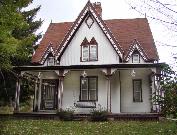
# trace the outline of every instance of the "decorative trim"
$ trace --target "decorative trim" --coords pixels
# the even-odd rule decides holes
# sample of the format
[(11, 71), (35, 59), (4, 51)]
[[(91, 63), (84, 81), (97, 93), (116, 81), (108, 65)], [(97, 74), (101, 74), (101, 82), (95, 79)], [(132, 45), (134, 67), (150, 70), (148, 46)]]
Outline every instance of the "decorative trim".
[(89, 43), (86, 37), (85, 37), (82, 43), (81, 42), (81, 46), (88, 45), (89, 45)]
[(78, 17), (75, 22), (67, 33), (59, 46), (56, 51), (56, 59), (62, 58), (61, 57), (64, 52), (64, 51), (68, 45), (71, 40), (73, 36), (76, 32), (87, 15), (87, 14), (90, 10), (90, 16), (92, 15), (106, 36), (119, 56), (123, 59), (123, 50), (116, 40), (116, 39), (110, 31), (100, 16), (98, 15), (93, 6), (90, 2), (89, 0), (86, 5)]
[[(85, 21), (85, 22), (89, 29), (91, 28), (94, 23), (94, 20), (91, 15), (88, 15)], [(87, 21), (88, 21), (89, 17), (90, 19), (91, 17), (92, 23), (89, 25)]]
[(49, 53), (52, 53), (53, 56), (55, 56), (54, 48), (53, 47), (51, 42), (50, 42), (45, 51), (44, 54), (43, 54), (41, 59), (40, 64), (44, 64), (45, 61)]
[(55, 66), (22, 66), (14, 67), (12, 68), (18, 72), (19, 71), (28, 71), (26, 70), (30, 71), (34, 70), (38, 71), (45, 70), (52, 70), (67, 69), (67, 70), (74, 69), (92, 69), (99, 68), (97, 69), (110, 68), (117, 68), (121, 69), (128, 68), (151, 68), (156, 67), (160, 68), (160, 67), (165, 64), (163, 63), (151, 63), (143, 64), (139, 63), (141, 64), (110, 64), (94, 65), (78, 65), (62, 66), (57, 65)]
[(149, 59), (147, 55), (141, 46), (139, 42), (135, 39), (130, 47), (128, 52), (127, 55), (126, 57), (125, 55), (125, 60), (127, 63), (130, 59), (134, 51), (137, 50), (140, 54), (144, 60), (144, 61), (148, 61), (148, 59)]
[(90, 42), (90, 45), (98, 45), (98, 44), (94, 37), (93, 36)]

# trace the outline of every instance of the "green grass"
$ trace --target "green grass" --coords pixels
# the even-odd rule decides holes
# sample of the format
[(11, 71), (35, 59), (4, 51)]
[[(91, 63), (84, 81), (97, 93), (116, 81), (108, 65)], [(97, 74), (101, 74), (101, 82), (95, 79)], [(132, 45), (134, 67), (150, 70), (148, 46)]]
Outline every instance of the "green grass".
[(0, 114), (13, 114), (13, 107), (5, 106), (0, 106)]
[(14, 120), (8, 119), (10, 120), (1, 120), (0, 123), (0, 134), (3, 135), (177, 135), (177, 124), (174, 122), (164, 121), (166, 122), (148, 122), (128, 121), (129, 122), (123, 121), (99, 122), (77, 121), (68, 121), (46, 120)]

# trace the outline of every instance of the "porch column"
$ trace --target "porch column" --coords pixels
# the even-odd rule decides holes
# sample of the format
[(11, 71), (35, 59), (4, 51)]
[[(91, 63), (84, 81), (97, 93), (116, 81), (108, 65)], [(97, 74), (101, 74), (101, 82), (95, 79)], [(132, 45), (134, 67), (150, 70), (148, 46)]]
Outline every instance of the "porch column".
[(16, 82), (16, 88), (15, 99), (15, 103), (14, 112), (19, 112), (20, 110), (19, 105), (20, 91), (20, 79), (18, 78)]
[(58, 91), (58, 93), (57, 98), (58, 96), (57, 110), (60, 111), (62, 110), (63, 102), (63, 89), (64, 75), (64, 70), (59, 70), (58, 74), (59, 78)]
[(58, 111), (62, 110), (63, 102), (63, 88), (64, 76), (59, 76), (59, 80), (58, 93)]
[(106, 75), (107, 83), (107, 111), (110, 112), (111, 112), (111, 75)]
[(37, 98), (38, 84), (38, 79), (36, 79), (35, 83), (35, 87), (34, 100), (34, 106), (33, 111), (37, 111), (37, 106), (38, 108), (37, 103)]
[(38, 101), (37, 105), (38, 103), (37, 108), (38, 106), (37, 110), (39, 111), (41, 109), (40, 105), (41, 107), (40, 103), (41, 105), (41, 91), (42, 83), (42, 79), (40, 77), (39, 86), (38, 97)]

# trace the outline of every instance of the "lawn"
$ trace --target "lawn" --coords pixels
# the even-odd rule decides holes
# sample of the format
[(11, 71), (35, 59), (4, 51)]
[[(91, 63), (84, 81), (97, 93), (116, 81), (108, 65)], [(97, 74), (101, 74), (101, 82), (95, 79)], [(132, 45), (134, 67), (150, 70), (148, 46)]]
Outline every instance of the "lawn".
[(103, 122), (99, 122), (77, 121), (68, 121), (46, 120), (14, 120), (8, 119), (10, 120), (0, 120), (0, 134), (3, 135), (177, 135), (177, 124), (174, 122), (148, 122), (128, 121), (119, 121)]

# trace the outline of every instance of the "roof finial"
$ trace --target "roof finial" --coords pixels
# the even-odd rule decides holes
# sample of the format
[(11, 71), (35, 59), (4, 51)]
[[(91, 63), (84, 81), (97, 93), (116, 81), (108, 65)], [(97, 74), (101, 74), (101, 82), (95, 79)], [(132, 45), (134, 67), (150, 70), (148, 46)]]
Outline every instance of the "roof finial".
[(52, 18), (51, 21), (50, 23), (52, 23)]

